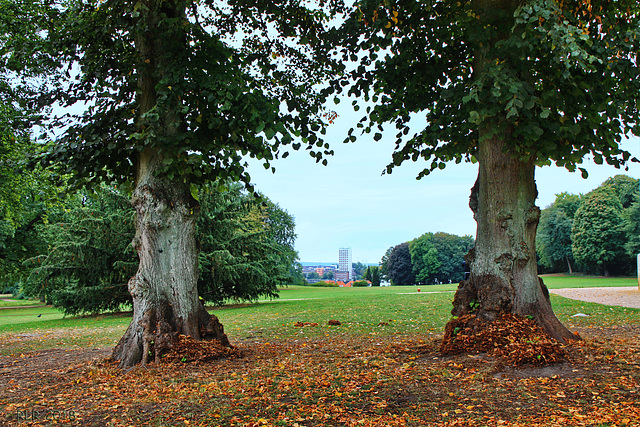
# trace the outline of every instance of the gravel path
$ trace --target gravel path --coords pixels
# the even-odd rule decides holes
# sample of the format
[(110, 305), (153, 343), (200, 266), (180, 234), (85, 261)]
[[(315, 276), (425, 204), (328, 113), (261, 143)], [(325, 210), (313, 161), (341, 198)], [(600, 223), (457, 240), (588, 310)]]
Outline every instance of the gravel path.
[(636, 287), (596, 287), (592, 288), (574, 288), (550, 289), (549, 292), (571, 299), (608, 305), (636, 308), (640, 309), (640, 290)]

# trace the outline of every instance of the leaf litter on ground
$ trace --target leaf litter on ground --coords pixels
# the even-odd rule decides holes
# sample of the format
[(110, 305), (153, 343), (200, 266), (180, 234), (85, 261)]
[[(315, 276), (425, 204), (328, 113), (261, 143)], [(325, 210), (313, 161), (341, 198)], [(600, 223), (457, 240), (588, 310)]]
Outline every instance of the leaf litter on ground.
[(24, 419), (35, 411), (60, 415), (54, 424), (92, 426), (166, 425), (239, 426), (588, 426), (632, 426), (640, 419), (640, 345), (637, 339), (640, 326), (580, 330), (586, 340), (563, 348), (565, 357), (556, 363), (513, 366), (497, 352), (443, 355), (439, 349), (441, 337), (416, 334), (409, 336), (347, 336), (277, 340), (238, 344), (232, 353), (194, 343), (185, 338), (168, 363), (143, 366), (124, 372), (103, 357), (109, 352), (99, 353), (102, 357), (93, 361), (81, 360), (81, 349), (42, 358), (36, 354), (18, 358), (0, 357), (0, 368), (5, 386), (0, 391), (0, 425), (52, 425), (52, 419)]
[(447, 326), (440, 350), (444, 354), (481, 353), (487, 353), (503, 359), (507, 363), (513, 365), (531, 364), (536, 365), (545, 365), (559, 362), (564, 359), (565, 353), (562, 345), (550, 336), (531, 319), (506, 313), (492, 322), (483, 324), (482, 328), (476, 330), (475, 326), (477, 319), (475, 314), (468, 314), (453, 319)]

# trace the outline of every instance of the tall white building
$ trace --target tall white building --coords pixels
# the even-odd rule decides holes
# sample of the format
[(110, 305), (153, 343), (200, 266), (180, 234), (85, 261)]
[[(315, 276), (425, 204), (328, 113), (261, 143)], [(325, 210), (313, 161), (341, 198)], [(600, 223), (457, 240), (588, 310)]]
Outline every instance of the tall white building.
[(352, 264), (352, 257), (351, 248), (339, 248), (339, 257), (338, 270), (339, 276), (344, 277), (347, 281), (353, 279)]

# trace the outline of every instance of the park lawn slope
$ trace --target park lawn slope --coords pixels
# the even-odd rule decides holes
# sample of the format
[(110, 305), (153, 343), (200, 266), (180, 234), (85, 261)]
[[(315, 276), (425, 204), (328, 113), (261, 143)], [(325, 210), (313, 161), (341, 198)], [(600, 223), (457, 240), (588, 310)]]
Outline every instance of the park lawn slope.
[[(255, 342), (308, 338), (320, 339), (337, 337), (411, 336), (415, 334), (440, 335), (450, 316), (451, 302), (456, 284), (415, 287), (347, 288), (290, 287), (281, 289), (280, 298), (255, 304), (242, 304), (209, 309), (220, 318), (232, 343)], [(128, 313), (93, 316), (65, 317), (58, 311), (50, 307), (0, 310), (0, 355), (15, 354), (48, 348), (112, 347), (128, 325), (131, 317)], [(570, 328), (587, 328), (605, 325), (638, 324), (637, 310), (580, 302), (552, 295), (552, 303), (558, 318)], [(295, 328), (297, 322), (319, 324), (315, 327)], [(338, 327), (327, 325), (328, 320), (337, 320), (342, 324)], [(601, 286), (606, 279), (595, 279), (590, 282)], [(587, 313), (590, 317), (571, 317), (579, 313)]]

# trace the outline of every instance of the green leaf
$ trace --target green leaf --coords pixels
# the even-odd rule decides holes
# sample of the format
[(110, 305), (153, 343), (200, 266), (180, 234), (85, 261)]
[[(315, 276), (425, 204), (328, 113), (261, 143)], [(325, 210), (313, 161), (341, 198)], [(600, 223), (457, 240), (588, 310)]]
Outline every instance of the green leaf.
[(273, 139), (275, 135), (276, 132), (275, 131), (273, 128), (269, 127), (270, 128), (265, 129), (264, 134), (265, 132), (265, 137), (269, 140)]
[(199, 189), (195, 184), (191, 184), (190, 187), (191, 196), (197, 201), (199, 201)]

